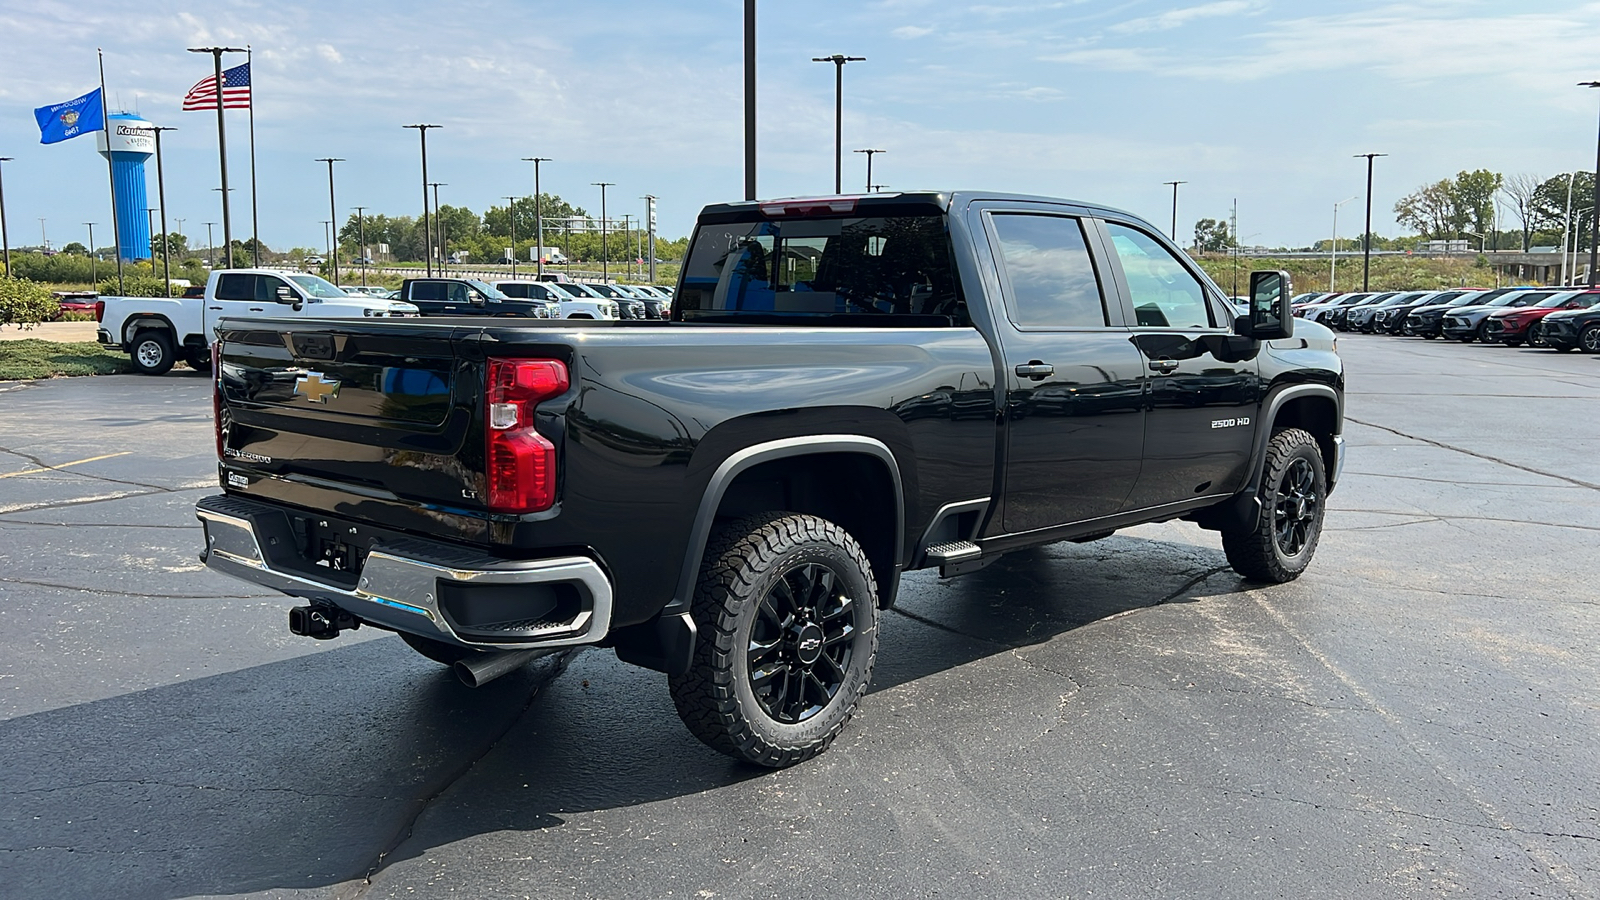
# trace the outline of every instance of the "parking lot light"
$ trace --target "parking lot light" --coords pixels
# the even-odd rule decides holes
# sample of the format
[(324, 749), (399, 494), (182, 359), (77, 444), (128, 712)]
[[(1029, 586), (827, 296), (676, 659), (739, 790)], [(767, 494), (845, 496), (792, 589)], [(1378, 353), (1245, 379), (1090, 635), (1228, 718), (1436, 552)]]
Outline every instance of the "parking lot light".
[(866, 154), (866, 179), (865, 184), (870, 194), (873, 182), (872, 177), (872, 167), (873, 155), (888, 151), (881, 149), (857, 149), (852, 152)]
[(5, 209), (3, 187), (3, 163), (14, 160), (10, 157), (0, 157), (0, 247), (3, 247), (5, 271), (6, 277), (11, 277), (11, 272), (9, 250), (9, 240), (5, 220)]
[(436, 129), (443, 126), (431, 124), (411, 124), (402, 127), (418, 129), (421, 148), (421, 165), (423, 204), (423, 217), (425, 245), (424, 253), (425, 265), (425, 276), (432, 277), (432, 255), (433, 237), (429, 222), (427, 157), (426, 146), (426, 132), (430, 129)]
[(334, 162), (343, 161), (342, 158), (319, 158), (315, 161), (327, 162), (328, 174), (330, 209), (330, 219), (334, 224), (329, 259), (332, 266), (333, 281), (336, 287), (340, 285), (339, 268), (337, 257), (337, 221), (334, 188)]
[(1366, 209), (1365, 229), (1363, 236), (1363, 292), (1369, 291), (1371, 235), (1372, 186), (1373, 178), (1373, 162), (1375, 158), (1389, 155), (1382, 153), (1354, 154), (1355, 158), (1367, 158), (1367, 172)]
[[(1596, 186), (1594, 192), (1594, 212), (1591, 218), (1590, 261), (1587, 286), (1591, 288), (1597, 287), (1597, 279), (1600, 275), (1600, 249), (1600, 134), (1597, 134), (1596, 163)], [(1591, 88), (1600, 88), (1600, 81), (1580, 82), (1580, 86)]]
[(865, 61), (865, 57), (851, 57), (840, 54), (834, 54), (826, 57), (813, 58), (812, 62), (831, 63), (836, 66), (836, 128), (835, 167), (835, 194), (842, 194), (842, 69), (848, 62)]
[(358, 213), (358, 228), (361, 256), (361, 275), (363, 288), (368, 287), (367, 274), (369, 256), (365, 239), (364, 222), (364, 206), (358, 206), (353, 208)]
[(606, 208), (606, 187), (614, 185), (614, 183), (604, 182), (591, 183), (601, 188), (602, 204), (601, 226), (602, 236), (602, 282), (608, 281), (608, 254), (607, 245), (608, 226)]
[(542, 211), (542, 202), (540, 180), (540, 164), (545, 161), (551, 161), (550, 158), (533, 157), (529, 158), (522, 158), (522, 161), (533, 162), (535, 170), (535, 223), (536, 229), (536, 276), (543, 276)]

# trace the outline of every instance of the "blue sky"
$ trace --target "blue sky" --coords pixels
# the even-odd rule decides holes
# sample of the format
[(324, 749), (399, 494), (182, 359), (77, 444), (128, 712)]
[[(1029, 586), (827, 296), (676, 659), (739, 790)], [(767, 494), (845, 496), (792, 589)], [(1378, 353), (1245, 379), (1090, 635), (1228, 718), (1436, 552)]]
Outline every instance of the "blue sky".
[[(1202, 216), (1223, 217), (1237, 196), (1242, 234), (1250, 242), (1302, 245), (1330, 234), (1332, 203), (1364, 192), (1363, 151), (1383, 152), (1374, 193), (1374, 229), (1395, 234), (1391, 210), (1397, 196), (1468, 167), (1547, 175), (1593, 165), (1600, 93), (1573, 86), (1599, 77), (1600, 2), (1244, 0), (954, 3), (949, 0), (762, 0), (760, 16), (760, 193), (765, 197), (832, 191), (833, 67), (809, 59), (837, 52), (868, 58), (845, 69), (845, 148), (879, 147), (874, 180), (894, 188), (981, 188), (1099, 200), (1168, 223), (1171, 180), (1180, 180), (1179, 235)], [(445, 202), (478, 210), (533, 191), (527, 156), (546, 156), (544, 188), (598, 211), (598, 181), (611, 181), (611, 213), (640, 212), (644, 193), (658, 194), (662, 234), (687, 234), (700, 205), (742, 197), (741, 0), (536, 2), (216, 2), (187, 5), (148, 0), (41, 0), (0, 6), (0, 143), (12, 245), (38, 243), (41, 216), (55, 245), (84, 238), (83, 221), (110, 222), (104, 169), (89, 138), (41, 147), (31, 108), (77, 96), (96, 84), (95, 45), (104, 47), (111, 102), (181, 130), (164, 137), (170, 215), (200, 244), (206, 221), (218, 221), (215, 114), (178, 111), (183, 93), (209, 71), (209, 60), (183, 48), (216, 42), (254, 45), (262, 238), (270, 247), (321, 246), (327, 207), (325, 155), (347, 158), (336, 171), (341, 218), (358, 203), (375, 212), (415, 215), (420, 207), (417, 137), (399, 126), (421, 120), (446, 126), (429, 136), (430, 172)], [(247, 187), (244, 113), (229, 113), (230, 181)], [(248, 191), (235, 192), (235, 235), (248, 235)], [(863, 183), (863, 157), (846, 152), (846, 190)], [(1340, 233), (1358, 233), (1359, 200), (1342, 208)]]

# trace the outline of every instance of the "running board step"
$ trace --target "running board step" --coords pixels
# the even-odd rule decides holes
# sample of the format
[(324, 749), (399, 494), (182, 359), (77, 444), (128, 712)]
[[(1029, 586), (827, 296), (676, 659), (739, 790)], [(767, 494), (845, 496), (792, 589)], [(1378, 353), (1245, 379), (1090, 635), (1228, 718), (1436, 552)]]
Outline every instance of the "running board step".
[(984, 557), (982, 550), (976, 543), (969, 541), (955, 541), (930, 546), (926, 552), (927, 561), (938, 564), (941, 578), (950, 578), (976, 571), (994, 561), (999, 556)]
[(933, 545), (927, 548), (926, 555), (929, 561), (937, 562), (942, 565), (962, 561), (981, 556), (982, 552), (978, 545), (970, 541), (954, 541)]

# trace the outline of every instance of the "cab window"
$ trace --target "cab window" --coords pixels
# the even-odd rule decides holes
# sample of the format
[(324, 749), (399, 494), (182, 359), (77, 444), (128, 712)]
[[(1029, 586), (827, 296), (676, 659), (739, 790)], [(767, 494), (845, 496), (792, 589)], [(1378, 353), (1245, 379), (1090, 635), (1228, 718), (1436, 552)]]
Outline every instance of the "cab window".
[(1016, 325), (1023, 327), (1058, 328), (1104, 327), (1108, 324), (1103, 291), (1089, 251), (1086, 235), (1079, 219), (1060, 216), (1008, 213), (991, 216), (1008, 285), (1008, 312)]
[(416, 282), (411, 285), (410, 300), (429, 302), (442, 302), (446, 299), (444, 283), (438, 282), (428, 282)]
[(1170, 252), (1151, 236), (1131, 227), (1113, 222), (1106, 222), (1115, 252), (1123, 270), (1138, 326), (1160, 328), (1207, 328), (1215, 326), (1206, 302), (1206, 292), (1200, 281)]
[(219, 276), (214, 298), (220, 301), (235, 301), (254, 302), (256, 298), (256, 276), (252, 274), (234, 273), (227, 273)]

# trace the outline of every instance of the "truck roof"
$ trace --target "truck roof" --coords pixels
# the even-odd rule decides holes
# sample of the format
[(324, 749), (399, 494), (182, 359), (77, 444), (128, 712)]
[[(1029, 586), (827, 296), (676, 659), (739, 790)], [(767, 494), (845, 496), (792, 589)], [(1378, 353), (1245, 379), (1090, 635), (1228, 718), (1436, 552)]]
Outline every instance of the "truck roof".
[(744, 219), (756, 211), (765, 216), (774, 215), (844, 213), (856, 211), (879, 215), (945, 213), (954, 206), (977, 201), (1012, 201), (1063, 205), (1123, 216), (1142, 222), (1144, 218), (1102, 204), (1048, 196), (989, 191), (922, 191), (864, 194), (821, 195), (711, 204), (703, 208), (699, 221), (706, 223)]

